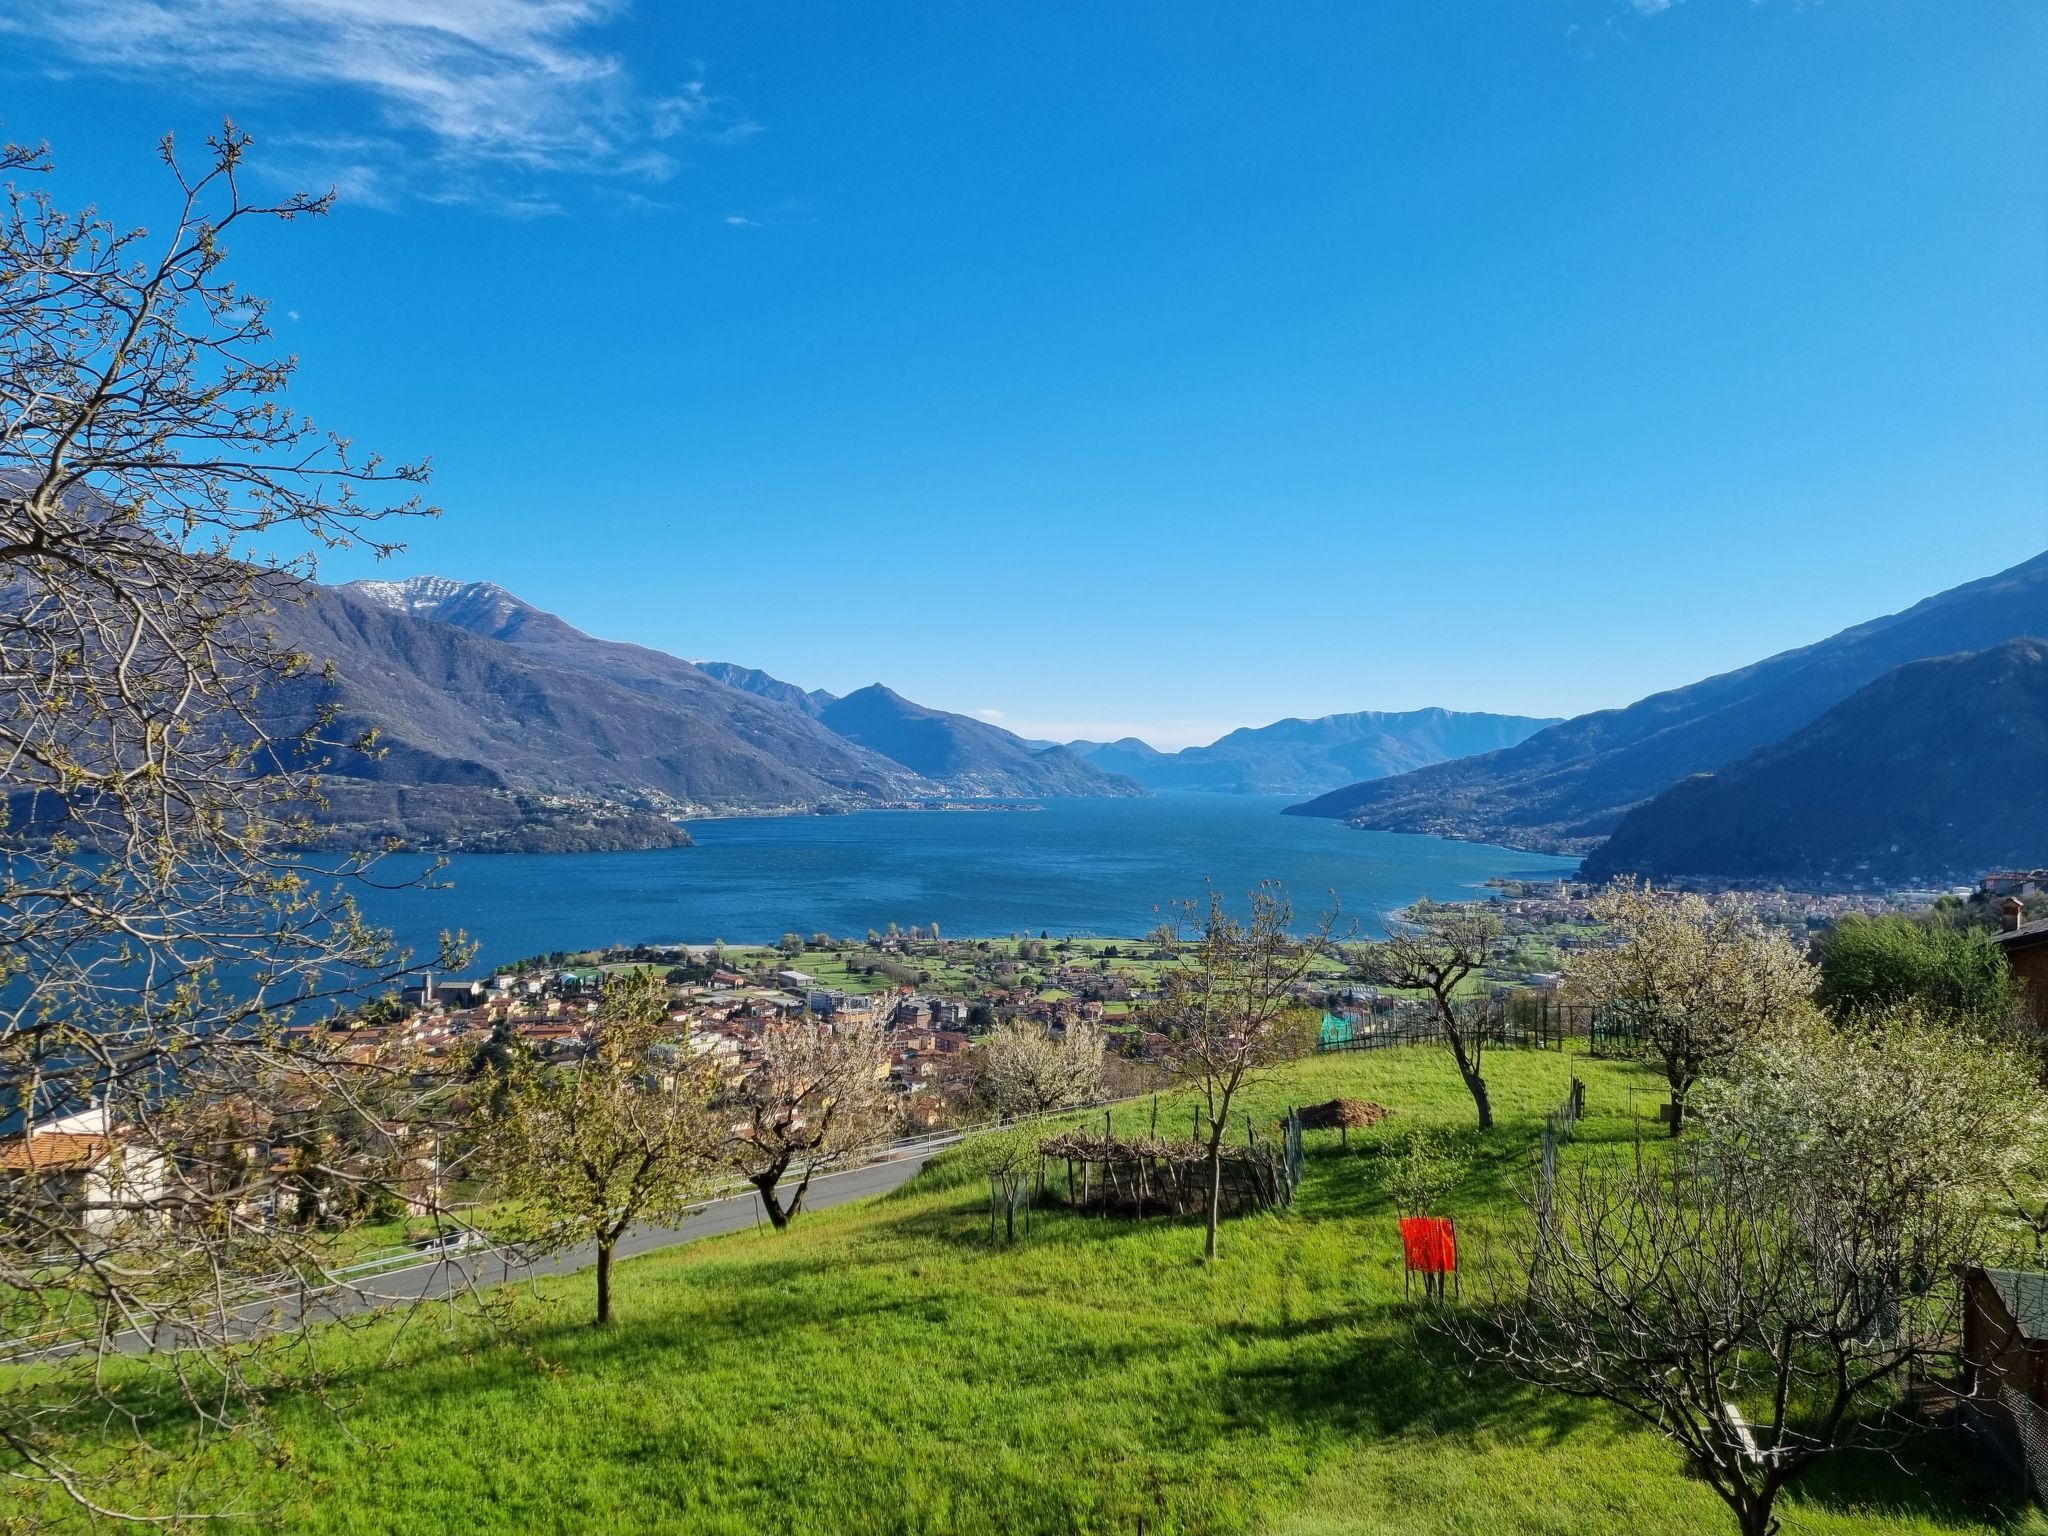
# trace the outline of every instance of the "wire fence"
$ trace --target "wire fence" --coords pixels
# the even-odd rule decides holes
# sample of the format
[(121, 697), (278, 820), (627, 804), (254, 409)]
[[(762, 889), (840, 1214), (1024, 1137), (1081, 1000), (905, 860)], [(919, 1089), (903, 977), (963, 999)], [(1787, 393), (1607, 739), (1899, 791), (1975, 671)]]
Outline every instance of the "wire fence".
[(1547, 1117), (1536, 1151), (1536, 1210), (1539, 1251), (1547, 1251), (1553, 1229), (1553, 1209), (1560, 1147), (1574, 1136), (1578, 1121), (1584, 1111), (1585, 1084), (1574, 1074), (1567, 1096)]
[(2017, 1451), (2019, 1464), (2029, 1495), (2038, 1506), (2048, 1510), (2048, 1415), (2023, 1393), (2008, 1384), (2000, 1389), (1997, 1399), (2009, 1418)]
[[(1546, 996), (1510, 995), (1460, 1004), (1460, 1026), (1484, 1044), (1514, 1048), (1563, 1050), (1583, 1042), (1586, 1054), (1598, 1057), (1631, 1055), (1641, 1046), (1640, 1026), (1591, 1005), (1566, 1003)], [(1324, 1030), (1317, 1048), (1323, 1052), (1357, 1051), (1443, 1043), (1447, 1037), (1443, 1022), (1431, 1007), (1404, 998), (1391, 1011), (1335, 1015)]]

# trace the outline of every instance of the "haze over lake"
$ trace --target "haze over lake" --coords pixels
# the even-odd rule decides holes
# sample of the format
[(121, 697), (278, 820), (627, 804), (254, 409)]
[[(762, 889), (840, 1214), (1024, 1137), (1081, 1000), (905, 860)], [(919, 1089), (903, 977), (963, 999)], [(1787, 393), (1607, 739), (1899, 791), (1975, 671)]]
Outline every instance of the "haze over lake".
[[(425, 955), (442, 929), (462, 928), (481, 945), (479, 965), (492, 965), (551, 950), (641, 942), (771, 942), (786, 931), (864, 934), (869, 928), (938, 924), (948, 937), (1035, 932), (1124, 935), (1148, 930), (1170, 902), (1202, 896), (1206, 877), (1234, 898), (1267, 877), (1284, 881), (1305, 917), (1323, 910), (1335, 892), (1345, 914), (1377, 933), (1382, 915), (1422, 896), (1470, 898), (1493, 876), (1569, 874), (1577, 859), (1425, 837), (1357, 831), (1336, 822), (1279, 815), (1288, 798), (1167, 793), (1140, 800), (1049, 800), (1037, 811), (881, 811), (842, 816), (711, 820), (690, 825), (696, 847), (636, 853), (454, 856), (444, 874), (453, 889), (369, 894), (365, 911)], [(417, 868), (416, 861), (393, 859), (388, 871)]]

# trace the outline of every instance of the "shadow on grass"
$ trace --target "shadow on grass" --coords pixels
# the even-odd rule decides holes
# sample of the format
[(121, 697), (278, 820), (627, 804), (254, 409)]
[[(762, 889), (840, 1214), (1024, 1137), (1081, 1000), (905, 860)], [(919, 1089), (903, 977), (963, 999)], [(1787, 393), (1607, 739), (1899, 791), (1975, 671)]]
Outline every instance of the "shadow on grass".
[(2044, 1529), (2019, 1479), (1965, 1429), (1948, 1427), (1909, 1432), (1895, 1447), (1878, 1444), (1847, 1447), (1820, 1462), (1790, 1486), (1784, 1499), (1794, 1508), (1805, 1506), (1866, 1519), (1907, 1514), (1949, 1525), (1980, 1522), (2015, 1531)]
[[(1404, 1151), (1411, 1127), (1391, 1121), (1352, 1136), (1348, 1148), (1340, 1144), (1335, 1132), (1316, 1132), (1305, 1138), (1305, 1173), (1294, 1208), (1314, 1220), (1398, 1215), (1390, 1193), (1395, 1161)], [(1491, 1131), (1482, 1133), (1472, 1126), (1451, 1128), (1450, 1139), (1470, 1155), (1470, 1165), (1444, 1206), (1453, 1217), (1467, 1211), (1520, 1209), (1534, 1171), (1544, 1124), (1542, 1117), (1501, 1117)], [(1587, 1114), (1565, 1147), (1566, 1158), (1633, 1155), (1639, 1124), (1623, 1111)], [(1645, 1157), (1662, 1156), (1663, 1138), (1645, 1137), (1642, 1144)]]
[(1270, 1324), (1240, 1325), (1228, 1330), (1242, 1341), (1285, 1338), (1292, 1346), (1287, 1359), (1234, 1370), (1228, 1378), (1228, 1391), (1256, 1416), (1327, 1428), (1347, 1438), (1389, 1439), (1401, 1436), (1468, 1438), (1483, 1431), (1505, 1440), (1558, 1442), (1606, 1411), (1594, 1403), (1562, 1394), (1541, 1392), (1491, 1368), (1475, 1365), (1429, 1328), (1423, 1303), (1394, 1302), (1375, 1309), (1369, 1332), (1330, 1319), (1301, 1328)]

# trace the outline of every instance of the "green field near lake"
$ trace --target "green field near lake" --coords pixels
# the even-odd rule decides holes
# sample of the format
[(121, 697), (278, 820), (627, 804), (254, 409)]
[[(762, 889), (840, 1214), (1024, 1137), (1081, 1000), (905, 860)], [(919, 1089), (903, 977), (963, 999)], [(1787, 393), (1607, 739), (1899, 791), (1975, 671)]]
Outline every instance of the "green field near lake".
[[(543, 1532), (1277, 1532), (1297, 1536), (1728, 1532), (1729, 1515), (1665, 1442), (1604, 1406), (1535, 1392), (1449, 1356), (1404, 1296), (1394, 1213), (1383, 1188), (1384, 1149), (1414, 1124), (1469, 1128), (1471, 1109), (1448, 1055), (1428, 1047), (1311, 1058), (1260, 1088), (1250, 1105), (1263, 1125), (1287, 1105), (1343, 1094), (1386, 1103), (1394, 1116), (1341, 1149), (1335, 1132), (1310, 1132), (1306, 1175), (1294, 1209), (1227, 1222), (1220, 1263), (1203, 1265), (1199, 1225), (1042, 1213), (1013, 1246), (990, 1245), (985, 1184), (943, 1160), (893, 1197), (805, 1216), (789, 1234), (724, 1237), (624, 1263), (617, 1278), (618, 1324), (591, 1329), (588, 1275), (533, 1285), (503, 1331), (441, 1307), (326, 1342), (335, 1372), (323, 1403), (288, 1389), (272, 1394), (273, 1437), (214, 1439), (191, 1447), (143, 1494), (240, 1514), (226, 1529), (340, 1533)], [(1930, 1434), (1898, 1458), (1850, 1452), (1800, 1483), (1782, 1511), (1792, 1536), (2040, 1530), (2011, 1485), (1988, 1478), (1967, 1450)], [(1472, 1245), (1509, 1217), (1541, 1123), (1579, 1070), (1590, 1101), (1570, 1158), (1619, 1151), (1655, 1106), (1657, 1084), (1636, 1068), (1543, 1052), (1497, 1051), (1487, 1059), (1499, 1119), (1451, 1208)]]

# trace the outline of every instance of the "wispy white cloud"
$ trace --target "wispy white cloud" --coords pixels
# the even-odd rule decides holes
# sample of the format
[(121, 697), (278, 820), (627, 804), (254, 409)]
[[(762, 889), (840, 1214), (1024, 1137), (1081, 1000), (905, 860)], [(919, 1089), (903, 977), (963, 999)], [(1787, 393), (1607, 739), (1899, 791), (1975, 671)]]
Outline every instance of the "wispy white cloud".
[(817, 217), (808, 204), (796, 199), (784, 199), (767, 208), (725, 214), (722, 221), (727, 226), (737, 228), (760, 228), (816, 224)]
[[(720, 99), (702, 79), (644, 84), (601, 39), (624, 10), (623, 0), (25, 0), (0, 16), (0, 37), (13, 36), (46, 49), (50, 66), (119, 76), (255, 82), (284, 92), (324, 88), (360, 94), (375, 107), (378, 131), (302, 135), (280, 146), (294, 166), (321, 167), (344, 193), (373, 203), (431, 191), (448, 201), (493, 196), (506, 173), (572, 173), (660, 183), (677, 172), (684, 144), (740, 141), (760, 128)], [(547, 211), (515, 200), (507, 212)]]
[(1640, 15), (1655, 15), (1671, 9), (1676, 0), (1626, 0), (1630, 7)]

